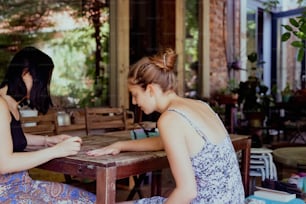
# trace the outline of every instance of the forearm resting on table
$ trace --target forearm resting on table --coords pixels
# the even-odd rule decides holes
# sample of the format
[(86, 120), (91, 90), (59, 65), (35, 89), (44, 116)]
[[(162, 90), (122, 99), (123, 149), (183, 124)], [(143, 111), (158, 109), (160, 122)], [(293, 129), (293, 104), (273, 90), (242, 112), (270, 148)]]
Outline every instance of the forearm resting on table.
[(135, 140), (131, 140), (127, 141), (119, 142), (121, 152), (122, 151), (155, 151), (162, 150), (164, 149), (161, 138), (159, 137), (151, 137), (153, 138), (148, 138)]
[(34, 135), (26, 133), (25, 135), (27, 140), (28, 145), (31, 146), (46, 146), (48, 142), (48, 136), (46, 135)]

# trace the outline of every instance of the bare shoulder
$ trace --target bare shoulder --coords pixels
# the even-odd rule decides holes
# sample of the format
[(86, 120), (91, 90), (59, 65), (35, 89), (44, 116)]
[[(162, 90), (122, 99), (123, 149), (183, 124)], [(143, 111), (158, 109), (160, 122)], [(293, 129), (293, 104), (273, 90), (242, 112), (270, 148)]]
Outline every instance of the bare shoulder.
[(162, 137), (163, 139), (165, 135), (168, 139), (175, 137), (173, 138), (183, 138), (183, 137), (185, 134), (186, 129), (188, 129), (187, 123), (186, 122), (184, 118), (182, 117), (177, 113), (173, 111), (165, 111), (160, 117), (157, 123), (157, 126)]
[(5, 115), (9, 115), (9, 109), (8, 105), (6, 101), (3, 97), (0, 96), (0, 115), (4, 116)]
[(8, 110), (8, 105), (6, 101), (3, 97), (0, 96), (0, 109), (4, 109)]
[(182, 117), (177, 113), (173, 111), (165, 111), (160, 117), (157, 123), (157, 126), (159, 130), (160, 135), (165, 146), (165, 148), (170, 145), (173, 144), (173, 141), (179, 142), (179, 141), (183, 142), (184, 137), (186, 128), (185, 125), (186, 125)]
[(159, 128), (161, 128), (165, 126), (169, 127), (168, 128), (172, 126), (176, 126), (175, 125), (178, 121), (178, 114), (172, 111), (166, 111), (163, 113), (162, 114), (158, 120), (157, 124)]

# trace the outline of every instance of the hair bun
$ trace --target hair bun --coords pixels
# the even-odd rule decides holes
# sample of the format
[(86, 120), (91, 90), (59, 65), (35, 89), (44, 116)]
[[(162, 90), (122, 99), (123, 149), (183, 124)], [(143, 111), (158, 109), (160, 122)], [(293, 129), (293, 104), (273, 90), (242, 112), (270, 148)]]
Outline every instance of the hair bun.
[(152, 61), (160, 68), (166, 71), (172, 71), (174, 68), (176, 61), (177, 55), (174, 51), (173, 49), (169, 48), (166, 49), (160, 52), (156, 55), (151, 58)]

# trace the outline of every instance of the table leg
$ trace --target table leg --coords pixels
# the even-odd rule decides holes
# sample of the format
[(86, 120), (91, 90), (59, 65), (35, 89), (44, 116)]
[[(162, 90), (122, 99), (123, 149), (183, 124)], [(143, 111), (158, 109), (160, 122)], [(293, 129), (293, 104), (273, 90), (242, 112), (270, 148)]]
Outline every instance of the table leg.
[(111, 166), (113, 167), (97, 167), (96, 182), (97, 180), (96, 187), (96, 191), (97, 199), (96, 204), (115, 204), (116, 200), (116, 166)]
[(241, 165), (242, 163), (242, 171), (241, 171), (243, 183), (244, 185), (245, 195), (248, 196), (250, 192), (249, 191), (249, 170), (250, 154), (250, 150), (251, 142), (248, 142), (247, 147), (248, 148), (243, 149), (242, 152), (242, 160)]
[(141, 186), (140, 186), (146, 177), (146, 173), (142, 174), (141, 174), (137, 176), (136, 175), (134, 176), (133, 177), (135, 183), (134, 186), (130, 192), (127, 198), (127, 200), (132, 200), (135, 194), (138, 193), (139, 197), (139, 198), (143, 198), (143, 196), (141, 190), (140, 191)]
[(152, 174), (151, 192), (151, 196), (154, 196), (161, 195), (161, 178), (162, 170), (155, 170), (157, 171), (153, 171)]

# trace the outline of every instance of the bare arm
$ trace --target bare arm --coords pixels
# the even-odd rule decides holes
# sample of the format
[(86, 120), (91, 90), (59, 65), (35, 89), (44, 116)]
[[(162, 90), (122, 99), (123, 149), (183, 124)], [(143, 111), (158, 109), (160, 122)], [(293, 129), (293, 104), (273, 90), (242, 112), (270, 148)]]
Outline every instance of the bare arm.
[(135, 140), (122, 141), (116, 142), (108, 146), (93, 150), (87, 152), (87, 154), (93, 156), (97, 156), (109, 154), (115, 155), (123, 151), (156, 151), (161, 150), (163, 149), (163, 145), (161, 140), (160, 137), (153, 137), (151, 138), (147, 138), (143, 139)]
[[(2, 174), (20, 171), (29, 169), (37, 166), (50, 160), (54, 158), (77, 154), (80, 149), (81, 142), (81, 138), (77, 137), (73, 137), (66, 140), (58, 144), (48, 148), (37, 151), (29, 152), (13, 152), (13, 145), (10, 127), (11, 116), (8, 109), (6, 102), (0, 97), (0, 128), (1, 132), (0, 137), (0, 173)], [(38, 144), (42, 137), (38, 137), (36, 141)]]
[(52, 146), (65, 140), (71, 137), (72, 136), (62, 134), (60, 135), (52, 136), (50, 137), (46, 135), (36, 135), (25, 133), (26, 138), (27, 140), (28, 146)]
[(172, 173), (176, 184), (175, 188), (167, 199), (166, 203), (174, 203), (178, 204), (183, 203), (189, 203), (196, 197), (197, 191), (195, 177), (192, 166), (186, 142), (187, 137), (191, 134), (185, 132), (186, 121), (182, 118), (178, 117), (177, 113), (169, 112), (164, 113), (158, 122), (159, 129), (165, 148)]

